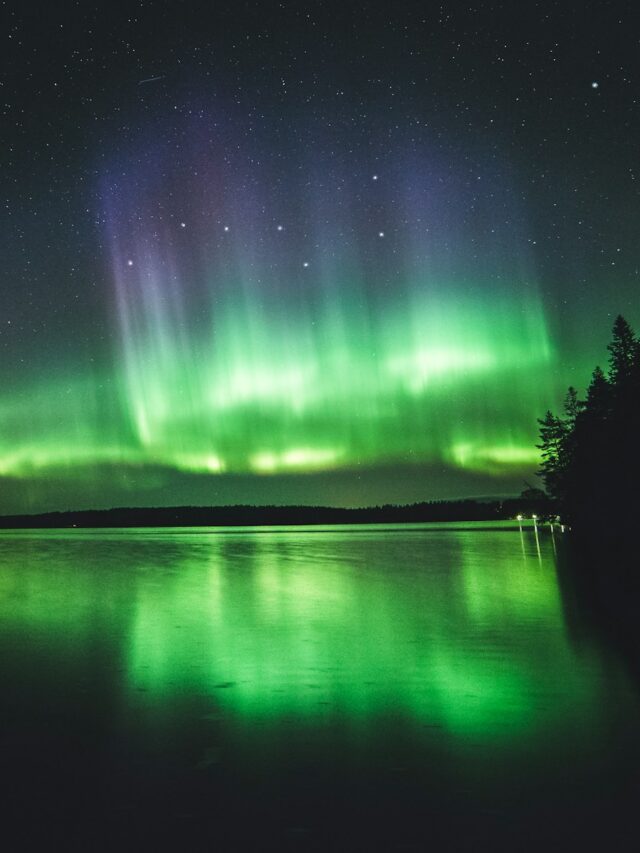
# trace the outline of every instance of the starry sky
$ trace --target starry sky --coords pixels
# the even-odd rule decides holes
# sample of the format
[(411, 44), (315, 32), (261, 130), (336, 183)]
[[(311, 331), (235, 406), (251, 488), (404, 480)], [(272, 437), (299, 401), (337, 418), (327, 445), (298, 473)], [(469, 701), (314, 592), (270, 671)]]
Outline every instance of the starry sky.
[(632, 2), (334, 4), (330, 2), (132, 2), (40, 4), (3, 2), (0, 61), (0, 296), (0, 512), (128, 505), (312, 503), (349, 506), (516, 493), (537, 480), (536, 418), (558, 406), (569, 383), (583, 390), (595, 363), (604, 363), (613, 318), (620, 312), (638, 329), (639, 114), (640, 46)]

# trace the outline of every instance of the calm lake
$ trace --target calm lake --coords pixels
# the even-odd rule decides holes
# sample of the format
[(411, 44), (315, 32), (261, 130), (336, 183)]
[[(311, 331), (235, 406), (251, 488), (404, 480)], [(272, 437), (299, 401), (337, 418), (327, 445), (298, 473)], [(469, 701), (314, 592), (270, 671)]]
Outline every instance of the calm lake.
[(20, 833), (12, 849), (150, 849), (162, 842), (184, 849), (453, 849), (638, 849), (636, 818), (640, 793), (640, 696), (624, 661), (578, 608), (559, 568), (563, 545), (560, 533), (493, 529), (488, 524), (334, 528), (20, 531), (0, 533), (0, 718), (3, 830), (11, 826)]

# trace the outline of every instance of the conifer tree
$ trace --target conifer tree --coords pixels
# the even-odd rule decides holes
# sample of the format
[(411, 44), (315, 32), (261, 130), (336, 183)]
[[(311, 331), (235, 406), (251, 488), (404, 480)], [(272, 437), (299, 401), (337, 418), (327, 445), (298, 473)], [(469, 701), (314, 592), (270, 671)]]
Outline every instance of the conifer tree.
[(610, 354), (609, 361), (609, 379), (613, 386), (624, 386), (632, 371), (636, 353), (636, 347), (637, 343), (633, 332), (629, 324), (622, 316), (618, 315), (614, 323), (612, 340), (607, 348)]
[(565, 397), (564, 404), (567, 428), (572, 430), (575, 425), (578, 416), (584, 407), (583, 402), (579, 400), (577, 390), (572, 386), (570, 386)]
[(563, 454), (564, 450), (564, 443), (567, 437), (567, 428), (565, 422), (548, 410), (543, 419), (539, 419), (540, 429), (540, 444), (536, 445), (541, 451), (542, 462), (539, 473), (542, 478), (549, 493), (554, 499), (562, 499), (563, 493), (562, 472), (564, 468)]
[(608, 416), (611, 402), (611, 387), (601, 368), (598, 365), (594, 370), (590, 384), (587, 391), (587, 396), (585, 406), (585, 411), (590, 417), (603, 420)]
[(636, 523), (633, 509), (640, 479), (640, 343), (629, 324), (621, 315), (614, 322), (609, 350), (609, 367), (607, 376), (599, 366), (594, 371), (583, 403), (574, 388), (569, 388), (564, 403), (565, 417), (560, 418), (548, 411), (543, 419), (539, 420), (542, 463), (540, 472), (548, 492), (557, 501), (563, 517), (586, 532), (599, 529), (614, 530), (627, 529)]

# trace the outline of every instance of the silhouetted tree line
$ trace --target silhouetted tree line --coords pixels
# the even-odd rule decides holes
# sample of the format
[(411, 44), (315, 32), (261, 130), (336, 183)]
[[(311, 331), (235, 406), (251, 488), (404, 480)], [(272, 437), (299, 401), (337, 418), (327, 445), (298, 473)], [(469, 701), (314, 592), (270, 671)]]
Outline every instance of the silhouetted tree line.
[(540, 421), (541, 474), (548, 494), (557, 501), (561, 515), (574, 529), (591, 536), (620, 535), (631, 531), (640, 519), (640, 397), (640, 342), (629, 324), (621, 315), (614, 321), (607, 374), (599, 367), (595, 368), (585, 398), (581, 400), (575, 388), (570, 387), (565, 398), (563, 415), (558, 416), (549, 411)]
[(548, 502), (545, 496), (531, 492), (514, 499), (480, 501), (470, 500), (424, 502), (410, 505), (388, 505), (359, 508), (347, 508), (320, 506), (257, 506), (245, 505), (206, 507), (184, 506), (180, 507), (122, 508), (45, 513), (34, 515), (17, 515), (0, 517), (0, 528), (70, 528), (166, 527), (201, 526), (250, 526), (429, 522), (452, 521), (493, 521), (512, 518), (518, 513), (543, 512)]

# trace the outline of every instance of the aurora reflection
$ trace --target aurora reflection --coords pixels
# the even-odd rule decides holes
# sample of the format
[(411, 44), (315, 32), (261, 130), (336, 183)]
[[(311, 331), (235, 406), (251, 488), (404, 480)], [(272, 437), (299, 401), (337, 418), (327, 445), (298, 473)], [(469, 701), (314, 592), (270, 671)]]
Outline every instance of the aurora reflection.
[(117, 692), (128, 712), (163, 720), (183, 697), (199, 697), (209, 708), (247, 725), (316, 725), (331, 717), (346, 719), (355, 728), (372, 726), (387, 715), (403, 717), (411, 727), (433, 726), (461, 749), (468, 737), (495, 744), (535, 743), (571, 723), (598, 729), (599, 690), (597, 653), (589, 646), (581, 663), (567, 637), (551, 539), (545, 534), (541, 550), (532, 533), (415, 529), (408, 525), (391, 538), (384, 529), (299, 529), (177, 530), (99, 531), (4, 534), (0, 594), (8, 637), (46, 638), (52, 653), (83, 662), (97, 633), (119, 662)]

